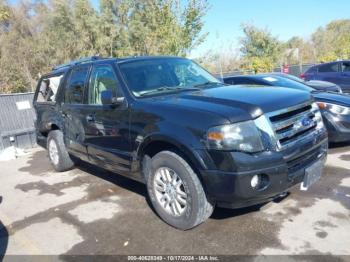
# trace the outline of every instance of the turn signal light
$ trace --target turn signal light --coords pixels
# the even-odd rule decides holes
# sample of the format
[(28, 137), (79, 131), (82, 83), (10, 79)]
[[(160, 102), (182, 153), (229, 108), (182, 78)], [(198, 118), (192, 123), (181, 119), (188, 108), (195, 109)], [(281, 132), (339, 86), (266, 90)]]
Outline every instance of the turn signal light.
[(224, 139), (224, 137), (222, 133), (216, 132), (209, 132), (207, 135), (207, 137), (209, 140), (220, 141)]
[(326, 108), (326, 104), (321, 102), (317, 102), (317, 106), (318, 105), (320, 109), (325, 109)]

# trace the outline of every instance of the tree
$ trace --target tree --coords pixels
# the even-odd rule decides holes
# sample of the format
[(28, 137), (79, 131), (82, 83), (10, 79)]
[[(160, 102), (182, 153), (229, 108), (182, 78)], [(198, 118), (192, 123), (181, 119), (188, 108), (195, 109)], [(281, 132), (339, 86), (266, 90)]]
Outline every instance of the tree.
[(8, 3), (6, 3), (2, 0), (0, 0), (0, 24), (4, 23), (4, 22), (8, 21), (9, 17), (10, 17), (9, 8), (7, 4)]
[(315, 47), (317, 59), (324, 62), (331, 61), (338, 59), (346, 59), (350, 58), (350, 19), (344, 19), (342, 20), (335, 20), (323, 27), (318, 28), (316, 32), (312, 36), (312, 41)]
[(147, 55), (185, 55), (205, 39), (205, 34), (201, 34), (203, 23), (203, 18), (207, 9), (207, 0), (100, 0), (99, 9), (93, 8), (89, 0), (23, 0), (10, 7), (4, 0), (0, 0), (0, 92), (22, 92), (33, 89), (40, 74), (47, 72), (55, 65), (79, 58), (98, 54), (105, 57), (114, 56)]
[(307, 41), (300, 37), (293, 37), (287, 41), (284, 45), (284, 62), (287, 64), (291, 65), (296, 64), (300, 64), (306, 62), (311, 63), (309, 62), (315, 63), (317, 59), (315, 55), (315, 50), (313, 44), (309, 41)]
[(261, 58), (270, 57), (274, 61), (278, 61), (281, 50), (281, 43), (277, 38), (272, 36), (270, 32), (265, 29), (260, 29), (252, 25), (242, 25), (242, 29), (245, 36), (241, 40), (241, 51), (244, 57), (257, 57)]
[(244, 34), (244, 36), (240, 42), (241, 46), (240, 50), (244, 61), (243, 64), (243, 68), (246, 70), (252, 70), (256, 72), (267, 72), (271, 70), (277, 63), (281, 62), (281, 54), (282, 46), (280, 41), (276, 37), (272, 36), (270, 32), (265, 29), (260, 29), (253, 25), (245, 24), (241, 26)]
[(98, 37), (98, 28), (97, 26), (98, 22), (98, 18), (96, 10), (92, 7), (89, 1), (85, 0), (76, 0), (74, 4), (74, 18), (73, 22), (74, 26), (74, 30), (78, 35), (77, 37), (79, 40), (76, 47), (78, 53), (82, 56), (91, 56), (96, 55), (96, 45)]
[(206, 35), (200, 34), (204, 24), (202, 20), (207, 8), (207, 2), (203, 0), (188, 0), (186, 6), (181, 6), (181, 1), (175, 0), (135, 0), (131, 11), (129, 27), (131, 45), (135, 48), (136, 54), (152, 54), (185, 55), (192, 49), (203, 41)]

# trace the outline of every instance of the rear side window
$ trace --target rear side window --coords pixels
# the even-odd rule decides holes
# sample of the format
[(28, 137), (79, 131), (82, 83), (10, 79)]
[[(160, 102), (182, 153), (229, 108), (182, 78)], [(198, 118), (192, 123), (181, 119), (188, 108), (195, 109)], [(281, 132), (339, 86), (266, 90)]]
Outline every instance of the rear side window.
[(316, 73), (317, 71), (317, 67), (315, 66), (313, 66), (309, 68), (304, 72), (307, 73)]
[(343, 62), (342, 65), (342, 72), (350, 72), (350, 62)]
[(65, 101), (66, 103), (75, 104), (79, 104), (83, 103), (84, 92), (84, 88), (86, 83), (89, 70), (89, 66), (82, 66), (80, 67), (74, 68), (71, 73), (69, 81), (65, 91)]
[(338, 63), (330, 63), (332, 64), (328, 64), (320, 65), (318, 68), (318, 72), (320, 73), (324, 73), (329, 72), (327, 73), (334, 72), (338, 72), (339, 68), (338, 70)]
[(50, 77), (45, 77), (40, 81), (39, 88), (36, 101), (39, 103), (48, 102), (55, 102), (56, 100), (56, 95), (60, 84), (63, 77), (63, 73), (62, 75), (58, 75)]

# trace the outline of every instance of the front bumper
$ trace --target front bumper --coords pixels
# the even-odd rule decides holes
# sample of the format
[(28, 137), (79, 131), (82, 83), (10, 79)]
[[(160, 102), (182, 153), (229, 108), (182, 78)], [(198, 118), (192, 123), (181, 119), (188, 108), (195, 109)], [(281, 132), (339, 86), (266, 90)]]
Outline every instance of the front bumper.
[[(202, 179), (209, 198), (215, 201), (219, 207), (237, 208), (249, 206), (269, 201), (277, 197), (295, 185), (302, 182), (305, 174), (305, 169), (320, 159), (326, 157), (327, 153), (328, 145), (327, 133), (325, 132), (321, 135), (299, 144), (282, 152), (275, 152), (269, 151), (256, 154), (249, 154), (237, 152), (208, 152), (208, 158), (213, 160), (212, 166), (219, 166), (218, 170), (205, 170), (201, 171)], [(256, 190), (251, 187), (251, 180), (253, 176), (261, 174), (268, 177), (268, 182), (267, 187), (262, 190)]]
[(327, 111), (323, 111), (322, 114), (324, 123), (327, 129), (330, 143), (331, 142), (345, 142), (350, 141), (350, 115), (336, 115), (332, 113)]

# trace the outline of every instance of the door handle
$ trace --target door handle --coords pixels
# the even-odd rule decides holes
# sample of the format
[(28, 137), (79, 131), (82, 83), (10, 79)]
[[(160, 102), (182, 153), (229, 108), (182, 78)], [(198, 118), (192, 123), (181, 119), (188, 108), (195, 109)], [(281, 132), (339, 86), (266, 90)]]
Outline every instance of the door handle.
[(86, 118), (87, 122), (94, 122), (95, 120), (95, 116), (93, 115), (87, 115)]

